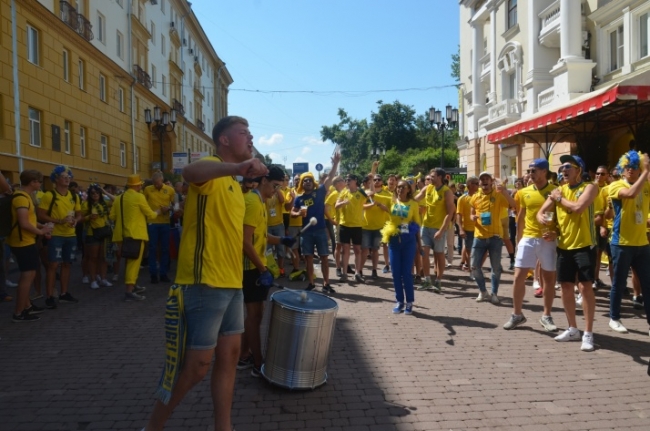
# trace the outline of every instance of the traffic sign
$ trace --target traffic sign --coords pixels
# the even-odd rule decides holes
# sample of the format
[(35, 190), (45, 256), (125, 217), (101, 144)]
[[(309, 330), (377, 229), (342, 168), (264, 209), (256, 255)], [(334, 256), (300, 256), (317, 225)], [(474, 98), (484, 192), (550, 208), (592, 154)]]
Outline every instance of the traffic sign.
[(304, 173), (309, 171), (309, 164), (305, 162), (306, 163), (293, 163), (293, 175), (296, 175)]
[(315, 166), (315, 169), (319, 172), (321, 172), (323, 169), (323, 165), (319, 163)]

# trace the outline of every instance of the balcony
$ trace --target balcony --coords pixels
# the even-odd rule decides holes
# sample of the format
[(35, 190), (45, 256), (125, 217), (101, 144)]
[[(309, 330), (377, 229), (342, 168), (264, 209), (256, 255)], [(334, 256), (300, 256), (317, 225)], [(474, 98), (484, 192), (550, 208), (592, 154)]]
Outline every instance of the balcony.
[(538, 111), (540, 111), (544, 108), (552, 105), (555, 99), (555, 87), (551, 87), (543, 91), (538, 94)]
[(201, 99), (201, 101), (204, 97), (203, 92), (203, 88), (200, 84), (199, 82), (195, 82), (193, 87), (194, 89), (195, 96)]
[(138, 65), (134, 65), (134, 70), (133, 72), (135, 76), (137, 81), (148, 89), (152, 88), (152, 83), (149, 74)]
[(71, 4), (66, 1), (60, 1), (60, 17), (63, 22), (88, 41), (94, 40), (94, 36), (92, 32), (92, 25), (89, 20), (84, 17), (83, 15), (78, 13), (75, 8), (73, 8)]
[(199, 129), (203, 132), (205, 132), (205, 125), (202, 121), (197, 119), (196, 124)]
[(544, 46), (550, 48), (560, 48), (560, 0), (555, 0), (551, 5), (542, 11), (538, 16), (541, 22), (539, 38), (539, 43)]
[(480, 132), (482, 129), (486, 129), (486, 127), (489, 121), (489, 115), (478, 119), (477, 128), (479, 132), (479, 136), (480, 136)]
[(491, 70), (491, 55), (492, 54), (488, 53), (479, 60), (480, 70), (480, 77), (481, 81), (485, 81), (489, 78)]
[(520, 104), (514, 99), (506, 99), (489, 108), (488, 113), (488, 124), (490, 129), (518, 120), (521, 115), (521, 111)]
[(172, 108), (179, 114), (183, 116), (185, 116), (185, 112), (184, 107), (181, 102), (176, 99), (173, 99), (173, 104)]

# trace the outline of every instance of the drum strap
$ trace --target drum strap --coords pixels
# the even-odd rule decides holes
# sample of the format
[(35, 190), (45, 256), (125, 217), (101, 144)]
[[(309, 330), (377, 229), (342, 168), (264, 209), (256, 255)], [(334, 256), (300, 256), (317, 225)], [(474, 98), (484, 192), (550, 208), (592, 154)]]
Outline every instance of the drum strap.
[(158, 388), (155, 395), (160, 401), (166, 405), (169, 403), (173, 387), (180, 373), (184, 358), (185, 348), (186, 326), (184, 313), (183, 296), (182, 286), (174, 284), (170, 288), (166, 304), (165, 319), (165, 340), (166, 350), (165, 363), (160, 380)]

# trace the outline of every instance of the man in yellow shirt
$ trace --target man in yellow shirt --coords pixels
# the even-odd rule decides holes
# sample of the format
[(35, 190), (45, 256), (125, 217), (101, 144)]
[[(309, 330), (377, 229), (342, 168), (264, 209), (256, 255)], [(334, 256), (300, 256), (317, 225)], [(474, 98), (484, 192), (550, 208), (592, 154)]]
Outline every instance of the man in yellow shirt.
[(470, 255), (474, 238), (475, 225), (471, 218), (471, 209), (470, 202), (472, 197), (477, 191), (479, 187), (479, 179), (475, 176), (471, 176), (467, 178), (467, 194), (463, 194), (458, 200), (457, 205), (457, 224), (459, 227), (459, 237), (463, 240), (462, 249), (462, 264), (461, 269), (468, 270), (470, 266)]
[(613, 266), (612, 288), (610, 294), (610, 328), (619, 333), (627, 333), (627, 329), (622, 324), (620, 320), (620, 309), (623, 292), (627, 289), (627, 280), (630, 267), (634, 270), (643, 293), (647, 321), (650, 326), (650, 247), (646, 233), (647, 225), (647, 216), (650, 210), (650, 159), (647, 154), (640, 154), (632, 150), (620, 157), (618, 169), (622, 174), (622, 179), (609, 184), (609, 196), (612, 202), (614, 210), (614, 215), (610, 246)]
[[(473, 196), (470, 201), (471, 209), (471, 218), (475, 223), (475, 232), (471, 255), (471, 263), (472, 273), (479, 288), (479, 292), (476, 302), (489, 301), (496, 305), (500, 303), (498, 296), (499, 283), (502, 270), (501, 259), (503, 245), (502, 236), (508, 233), (503, 231), (500, 217), (502, 209), (516, 206), (515, 201), (503, 184), (494, 184), (494, 176), (488, 172), (483, 172), (479, 175), (480, 191)], [(491, 266), (491, 291), (488, 295), (482, 269), (482, 265), (486, 253), (489, 253)]]
[(247, 121), (242, 117), (228, 116), (221, 119), (214, 127), (212, 136), (216, 146), (216, 156), (203, 158), (188, 165), (183, 169), (183, 177), (190, 185), (185, 207), (176, 283), (182, 287), (185, 328), (185, 353), (182, 367), (167, 402), (157, 400), (146, 428), (147, 431), (161, 431), (176, 406), (180, 403), (188, 391), (203, 379), (210, 370), (213, 358), (217, 356), (211, 376), (215, 431), (232, 429), (231, 410), (237, 363), (240, 350), (241, 334), (244, 330), (242, 282), (243, 264), (243, 238), (245, 207), (242, 191), (234, 177), (238, 175), (252, 178), (266, 175), (268, 170), (259, 159), (253, 158), (253, 144)]
[[(551, 223), (543, 217), (545, 213), (555, 211), (559, 232), (557, 252), (557, 280), (561, 283), (562, 299), (569, 326), (570, 327), (554, 339), (559, 342), (578, 341), (582, 340), (581, 351), (594, 351), (592, 330), (595, 310), (595, 297), (592, 286), (594, 275), (596, 237), (594, 221), (594, 201), (598, 195), (598, 188), (594, 183), (583, 182), (581, 174), (587, 170), (582, 159), (576, 155), (562, 155), (560, 160), (567, 183), (553, 190), (537, 215), (538, 222), (546, 226)], [(583, 308), (585, 323), (585, 331), (582, 337), (577, 327), (575, 308), (576, 304), (573, 291), (576, 279), (583, 299)]]
[[(285, 229), (283, 219), (283, 212), (285, 199), (285, 195), (280, 187), (274, 190), (270, 198), (265, 200), (266, 211), (267, 215), (267, 234), (279, 237), (285, 236)], [(284, 246), (279, 244), (275, 245), (269, 245), (268, 248), (274, 250), (280, 272), (280, 277), (284, 276)], [(283, 174), (282, 182), (284, 181), (285, 175)]]
[(603, 209), (603, 217), (601, 217), (602, 222), (600, 225), (596, 225), (597, 233), (597, 250), (595, 270), (595, 277), (594, 288), (606, 288), (608, 286), (600, 280), (599, 275), (600, 272), (602, 253), (605, 252), (611, 264), (611, 255), (609, 245), (609, 231), (612, 226), (608, 226), (606, 218), (604, 214), (608, 208), (608, 190), (609, 170), (607, 166), (602, 165), (597, 168), (595, 175), (595, 182), (598, 186), (599, 190), (599, 196), (597, 199), (601, 200), (601, 204)]
[[(152, 184), (144, 188), (144, 195), (148, 204), (153, 211), (163, 208), (167, 208), (167, 211), (163, 211), (156, 219), (147, 224), (147, 228), (149, 239), (148, 243), (149, 255), (149, 271), (152, 284), (171, 281), (167, 274), (170, 262), (169, 246), (170, 242), (170, 215), (174, 205), (177, 201), (176, 194), (173, 188), (163, 183), (164, 179), (162, 172), (158, 171), (152, 175)], [(159, 247), (161, 261), (157, 262), (156, 258)]]
[(336, 276), (340, 278), (342, 277), (342, 244), (340, 240), (339, 210), (335, 209), (336, 202), (340, 193), (345, 187), (345, 182), (342, 177), (336, 176), (333, 180), (333, 190), (331, 190), (325, 201), (326, 211), (326, 215), (335, 228), (334, 238), (332, 240), (335, 244), (334, 258), (336, 270)]
[[(371, 278), (376, 279), (378, 278), (377, 270), (379, 258), (379, 249), (381, 242), (381, 230), (384, 226), (388, 218), (388, 214), (382, 209), (376, 206), (376, 201), (373, 198), (364, 205), (364, 225), (362, 231), (362, 252), (364, 256), (372, 255), (372, 267)], [(369, 181), (373, 182), (375, 194), (379, 196), (392, 197), (392, 193), (382, 188), (382, 178), (380, 174), (375, 174), (369, 176)], [(385, 260), (386, 266), (388, 266), (388, 260)]]
[[(343, 244), (343, 268), (347, 268), (349, 261), (351, 243), (353, 248), (355, 256), (355, 281), (365, 283), (362, 272), (364, 257), (361, 252), (363, 217), (363, 206), (367, 201), (367, 195), (359, 186), (359, 177), (354, 174), (348, 174), (346, 181), (347, 187), (339, 195), (335, 208), (340, 210), (340, 217), (339, 222), (341, 243)], [(347, 274), (343, 272), (340, 280), (347, 280)]]
[[(292, 214), (293, 205), (297, 195), (296, 189), (300, 180), (300, 175), (294, 175), (293, 187), (291, 187), (285, 197), (285, 207), (289, 212), (289, 225), (287, 229), (287, 236), (295, 237), (302, 228), (303, 218), (300, 214)], [(291, 274), (295, 276), (300, 275), (301, 272), (300, 267), (300, 253), (299, 242), (295, 242), (291, 247), (286, 247), (287, 255), (291, 259), (293, 267)]]
[(55, 224), (51, 239), (47, 243), (48, 258), (46, 288), (47, 292), (46, 307), (50, 309), (58, 308), (54, 295), (56, 269), (60, 264), (60, 282), (61, 288), (59, 296), (59, 302), (75, 304), (79, 301), (68, 292), (70, 273), (70, 266), (76, 257), (77, 243), (75, 228), (76, 224), (82, 220), (81, 205), (80, 198), (68, 190), (69, 184), (72, 178), (72, 173), (70, 169), (64, 166), (56, 166), (51, 173), (50, 178), (54, 186), (53, 190), (44, 194), (37, 210), (38, 219), (42, 222)]

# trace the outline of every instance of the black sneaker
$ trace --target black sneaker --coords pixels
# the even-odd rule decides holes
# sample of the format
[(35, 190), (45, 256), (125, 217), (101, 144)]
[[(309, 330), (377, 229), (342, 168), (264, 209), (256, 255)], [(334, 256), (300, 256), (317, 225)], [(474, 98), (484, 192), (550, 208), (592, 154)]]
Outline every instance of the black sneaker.
[(341, 268), (336, 268), (336, 276), (339, 278), (343, 277), (342, 276), (342, 272)]
[(146, 291), (146, 287), (142, 286), (135, 285), (134, 288), (133, 292), (139, 294)]
[(125, 295), (125, 301), (141, 301), (146, 299), (146, 297), (137, 293), (133, 292), (126, 292)]
[(382, 270), (382, 273), (386, 274), (390, 272), (390, 266), (386, 265)]
[(347, 270), (347, 274), (355, 274), (355, 272), (350, 265), (348, 265)]
[(360, 283), (365, 283), (365, 279), (360, 273), (356, 273), (358, 274), (355, 274), (355, 281), (359, 282)]
[(245, 370), (250, 368), (254, 366), (253, 360), (252, 356), (250, 356), (246, 358), (242, 360), (242, 359), (239, 360), (236, 367), (237, 370)]
[(375, 271), (373, 268), (371, 275), (372, 280), (373, 279), (377, 279), (378, 278), (378, 274), (376, 269)]
[(64, 293), (66, 294), (60, 295), (59, 296), (59, 302), (75, 304), (79, 302), (79, 300), (75, 298), (68, 292)]
[(308, 291), (310, 291), (314, 289), (315, 287), (315, 285), (311, 283), (309, 283), (305, 290)]
[(30, 314), (26, 311), (28, 310), (24, 310), (21, 314), (17, 315), (13, 315), (12, 320), (12, 321), (17, 323), (24, 322), (31, 322), (40, 320), (40, 317), (32, 314)]
[(251, 376), (258, 378), (261, 377), (262, 373), (261, 372), (261, 367), (259, 368), (253, 365), (251, 371)]
[(160, 277), (160, 281), (163, 282), (167, 283), (171, 282), (170, 278), (166, 275), (161, 275)]
[(643, 310), (644, 308), (644, 300), (642, 295), (638, 295), (640, 296), (633, 296), (633, 301), (632, 299), (634, 309), (636, 309)]
[(331, 294), (333, 294), (337, 292), (332, 288), (330, 284), (325, 284), (323, 287), (323, 292)]
[(57, 308), (57, 304), (55, 299), (52, 295), (45, 300), (45, 304), (47, 309), (55, 309)]
[(45, 308), (39, 307), (33, 304), (31, 304), (31, 306), (27, 309), (26, 310), (29, 314), (33, 315), (43, 313), (45, 310)]
[(159, 282), (158, 276), (154, 275), (151, 275), (150, 280), (151, 284), (158, 284)]

